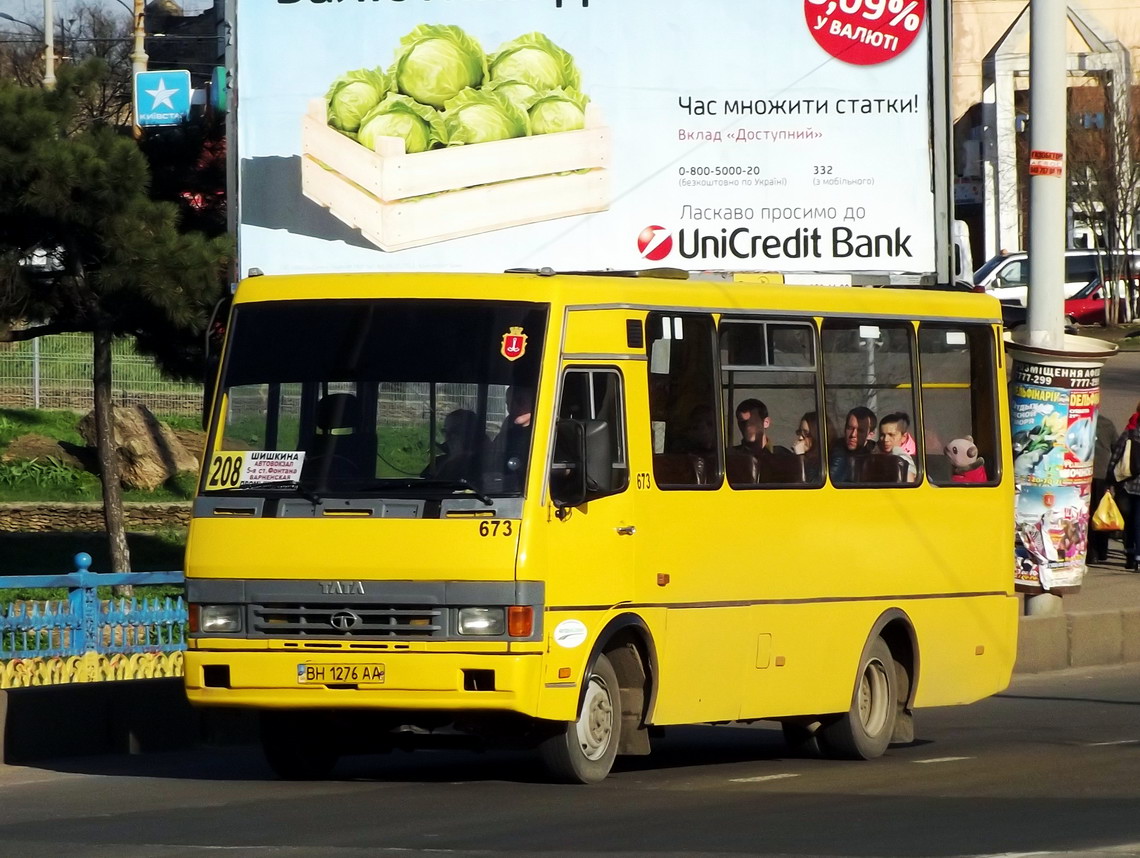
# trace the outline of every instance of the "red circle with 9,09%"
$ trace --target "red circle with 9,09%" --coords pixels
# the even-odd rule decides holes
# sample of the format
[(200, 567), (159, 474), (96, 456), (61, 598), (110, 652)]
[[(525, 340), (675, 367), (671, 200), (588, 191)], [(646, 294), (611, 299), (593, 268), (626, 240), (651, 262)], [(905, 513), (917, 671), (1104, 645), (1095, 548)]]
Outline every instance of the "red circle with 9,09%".
[(857, 65), (870, 65), (884, 62), (897, 56), (907, 49), (921, 30), (926, 11), (926, 0), (805, 0), (804, 7), (806, 22), (816, 42), (831, 55), (845, 62)]

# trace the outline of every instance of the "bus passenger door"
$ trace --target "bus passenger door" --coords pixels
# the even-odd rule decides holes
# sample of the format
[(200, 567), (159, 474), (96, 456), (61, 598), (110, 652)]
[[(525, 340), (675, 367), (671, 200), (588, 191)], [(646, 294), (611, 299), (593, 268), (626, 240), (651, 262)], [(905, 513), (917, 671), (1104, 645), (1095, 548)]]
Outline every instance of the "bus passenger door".
[[(633, 515), (633, 492), (629, 490), (628, 444), (623, 378), (617, 367), (574, 366), (565, 368), (556, 418), (559, 422), (574, 421), (585, 433), (589, 459), (589, 476), (585, 502), (553, 509), (549, 523), (551, 570), (547, 585), (547, 603), (551, 606), (575, 606), (595, 613), (631, 599), (636, 531)], [(557, 429), (551, 474), (551, 498), (559, 496), (559, 481), (567, 476), (559, 464), (574, 455), (566, 448), (569, 434)]]

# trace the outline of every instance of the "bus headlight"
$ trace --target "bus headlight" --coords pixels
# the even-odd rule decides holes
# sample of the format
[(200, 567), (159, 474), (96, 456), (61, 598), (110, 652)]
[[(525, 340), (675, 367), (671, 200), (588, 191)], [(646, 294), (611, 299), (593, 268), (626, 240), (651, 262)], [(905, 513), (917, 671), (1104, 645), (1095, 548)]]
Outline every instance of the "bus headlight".
[(458, 610), (458, 632), (462, 635), (501, 636), (505, 633), (505, 614), (502, 608), (469, 607)]
[(199, 605), (199, 632), (210, 634), (219, 634), (240, 632), (242, 627), (241, 614), (241, 605)]

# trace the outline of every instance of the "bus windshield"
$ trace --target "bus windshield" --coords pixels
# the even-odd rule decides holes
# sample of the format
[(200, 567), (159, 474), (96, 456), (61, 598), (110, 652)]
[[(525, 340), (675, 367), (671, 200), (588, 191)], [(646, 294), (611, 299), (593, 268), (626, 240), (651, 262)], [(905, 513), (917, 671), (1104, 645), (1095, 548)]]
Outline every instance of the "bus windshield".
[[(211, 442), (214, 451), (250, 451), (240, 479), (227, 482), (203, 475), (202, 492), (293, 493), (317, 499), (328, 495), (446, 497), (464, 493), (479, 496), (520, 496), (524, 486), (548, 305), (538, 303), (442, 300), (344, 300), (277, 301), (239, 305), (234, 311)], [(254, 462), (275, 461), (277, 469), (253, 467)]]

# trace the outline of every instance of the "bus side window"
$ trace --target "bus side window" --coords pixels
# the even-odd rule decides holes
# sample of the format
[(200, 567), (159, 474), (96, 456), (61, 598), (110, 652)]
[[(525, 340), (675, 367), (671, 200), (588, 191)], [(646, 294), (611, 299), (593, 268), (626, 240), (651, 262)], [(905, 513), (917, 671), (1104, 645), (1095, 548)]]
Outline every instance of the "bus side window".
[(910, 323), (871, 320), (857, 321), (826, 319), (821, 332), (821, 350), (824, 372), (828, 474), (837, 485), (912, 485), (922, 480), (921, 433), (915, 419), (913, 327)]
[(720, 485), (722, 472), (719, 411), (715, 371), (715, 330), (711, 316), (699, 314), (670, 314), (653, 312), (647, 318), (649, 364), (649, 399), (653, 452), (654, 481), (663, 489), (679, 489)]
[(919, 334), (925, 451), (930, 480), (937, 485), (966, 485), (995, 482), (999, 476), (1000, 455), (998, 451), (994, 340), (993, 329), (987, 325), (954, 325), (922, 323)]
[(719, 327), (721, 383), (725, 408), (726, 477), (732, 488), (783, 487), (790, 485), (822, 486), (822, 446), (818, 437), (817, 358), (815, 327), (811, 320), (767, 319), (739, 316), (722, 316)]

